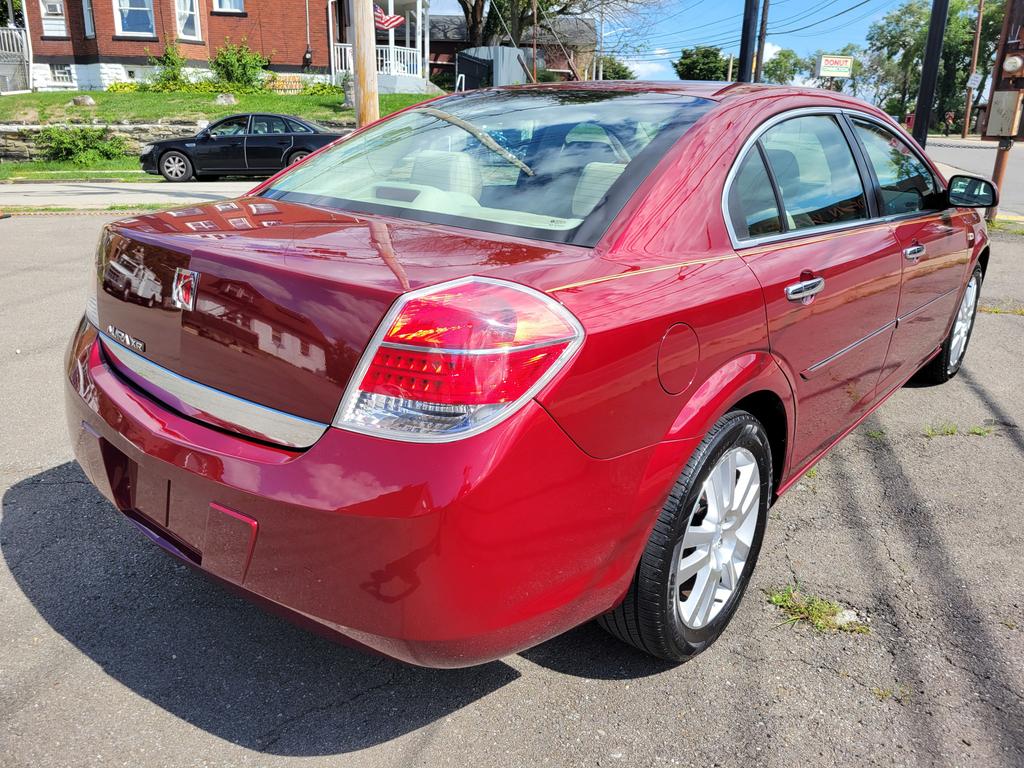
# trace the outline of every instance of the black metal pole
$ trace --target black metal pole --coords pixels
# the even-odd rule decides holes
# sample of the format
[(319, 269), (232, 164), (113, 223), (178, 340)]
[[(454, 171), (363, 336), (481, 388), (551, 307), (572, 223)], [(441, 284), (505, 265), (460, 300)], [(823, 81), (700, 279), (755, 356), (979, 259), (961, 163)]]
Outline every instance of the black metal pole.
[(740, 48), (738, 65), (739, 69), (737, 80), (741, 82), (751, 82), (754, 59), (755, 44), (757, 29), (759, 0), (745, 0), (744, 7), (744, 14), (742, 26), (742, 36)]
[(942, 51), (944, 33), (948, 17), (949, 0), (933, 0), (932, 10), (919, 89), (914, 116), (913, 136), (922, 147), (926, 144), (935, 94), (938, 72)]

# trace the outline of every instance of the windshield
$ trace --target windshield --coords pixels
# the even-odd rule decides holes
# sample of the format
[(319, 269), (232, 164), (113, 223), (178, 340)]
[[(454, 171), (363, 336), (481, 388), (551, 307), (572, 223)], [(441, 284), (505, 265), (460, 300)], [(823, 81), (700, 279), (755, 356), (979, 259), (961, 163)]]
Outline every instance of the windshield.
[(262, 195), (272, 198), (357, 212), (379, 213), (398, 217), (590, 246), (594, 244), (620, 209), (673, 142), (713, 105), (711, 101), (674, 94), (591, 90), (530, 89), (471, 93), (434, 101), (379, 124), (308, 161), (274, 181)]

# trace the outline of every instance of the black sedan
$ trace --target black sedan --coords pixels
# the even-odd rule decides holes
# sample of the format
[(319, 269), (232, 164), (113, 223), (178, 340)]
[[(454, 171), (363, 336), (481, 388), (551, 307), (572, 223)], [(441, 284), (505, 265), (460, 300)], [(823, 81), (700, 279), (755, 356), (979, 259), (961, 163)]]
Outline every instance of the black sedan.
[(188, 181), (194, 176), (202, 181), (228, 175), (269, 175), (295, 162), (340, 137), (311, 122), (287, 115), (253, 113), (230, 116), (207, 127), (193, 137), (165, 140), (145, 145), (140, 155), (143, 171), (162, 175), (167, 181), (176, 182)]

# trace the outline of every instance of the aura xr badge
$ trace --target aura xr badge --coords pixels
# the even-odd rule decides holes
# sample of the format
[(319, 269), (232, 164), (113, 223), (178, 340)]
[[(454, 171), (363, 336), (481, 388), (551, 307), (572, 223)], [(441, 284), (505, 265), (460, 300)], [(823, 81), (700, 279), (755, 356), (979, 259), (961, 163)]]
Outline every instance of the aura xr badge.
[(122, 345), (135, 352), (144, 352), (146, 347), (145, 343), (141, 340), (131, 336), (122, 330), (108, 323), (107, 331), (108, 335)]
[(200, 274), (196, 272), (180, 268), (176, 268), (171, 288), (171, 300), (175, 307), (194, 311)]

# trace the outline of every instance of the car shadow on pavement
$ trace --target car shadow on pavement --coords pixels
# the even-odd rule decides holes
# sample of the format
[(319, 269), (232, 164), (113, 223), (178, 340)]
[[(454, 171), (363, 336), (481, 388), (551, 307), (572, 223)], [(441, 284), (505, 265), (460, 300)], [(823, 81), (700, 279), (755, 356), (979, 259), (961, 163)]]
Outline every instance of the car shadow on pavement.
[[(839, 506), (839, 514), (861, 542), (867, 570), (878, 575), (875, 591), (876, 608), (894, 629), (894, 638), (883, 639), (901, 677), (917, 686), (935, 682), (921, 666), (920, 651), (896, 640), (909, 636), (907, 624), (922, 608), (905, 602), (909, 599), (898, 583), (904, 568), (893, 558), (886, 539), (901, 541), (914, 555), (921, 578), (913, 579), (926, 589), (912, 600), (923, 600), (929, 611), (934, 611), (944, 628), (941, 643), (947, 647), (947, 660), (969, 687), (974, 689), (977, 713), (1008, 757), (1007, 765), (1020, 765), (1019, 760), (1024, 759), (1024, 693), (1017, 689), (1011, 667), (1014, 662), (1006, 660), (988, 627), (990, 623), (981, 607), (972, 599), (971, 592), (957, 566), (957, 559), (971, 556), (966, 552), (951, 552), (927, 500), (917, 490), (899, 454), (887, 440), (872, 441), (870, 456), (877, 480), (886, 490), (888, 503), (879, 520), (880, 529), (868, 523), (869, 515), (851, 492)], [(833, 470), (839, 487), (855, 488), (855, 480), (840, 454), (833, 458)], [(927, 718), (919, 717), (918, 722), (921, 740), (934, 746), (942, 742)], [(872, 415), (864, 426), (881, 430), (881, 423)], [(973, 377), (964, 376), (976, 391)]]
[(433, 670), (414, 667), (327, 641), (272, 616), (171, 559), (139, 535), (91, 485), (73, 461), (42, 472), (11, 487), (3, 496), (0, 524), (0, 551), (18, 586), (46, 622), (111, 676), (139, 695), (198, 728), (243, 747), (279, 755), (316, 756), (350, 752), (383, 743), (435, 722), (516, 680), (518, 672), (502, 661), (462, 670)]

